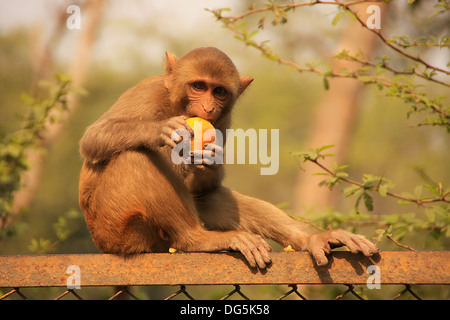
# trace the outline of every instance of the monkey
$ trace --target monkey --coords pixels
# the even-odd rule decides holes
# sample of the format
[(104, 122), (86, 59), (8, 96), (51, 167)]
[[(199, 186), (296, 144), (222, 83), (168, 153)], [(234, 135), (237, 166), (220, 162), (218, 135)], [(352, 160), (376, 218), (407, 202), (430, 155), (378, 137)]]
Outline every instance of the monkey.
[[(193, 134), (185, 120), (191, 117), (199, 117), (209, 121), (225, 136), (226, 129), (230, 127), (233, 106), (239, 97), (253, 81), (252, 77), (240, 75), (230, 58), (221, 50), (211, 47), (203, 47), (192, 50), (180, 58), (166, 51), (164, 73), (145, 79), (122, 94), (114, 105), (95, 122), (86, 129), (80, 141), (80, 153), (84, 159), (79, 182), (79, 203), (84, 213), (87, 225), (96, 246), (101, 252), (125, 255), (152, 252), (168, 252), (169, 248), (184, 252), (205, 252), (236, 251), (241, 252), (250, 267), (264, 269), (271, 264), (271, 247), (265, 239), (270, 239), (285, 247), (289, 245), (295, 250), (308, 250), (318, 267), (328, 264), (328, 256), (334, 247), (346, 246), (351, 252), (372, 256), (379, 250), (362, 235), (357, 235), (341, 229), (321, 231), (293, 218), (274, 205), (262, 200), (239, 193), (222, 185), (224, 174), (224, 165), (215, 163), (188, 163), (174, 164), (170, 157), (171, 150), (184, 139), (175, 133), (181, 129)], [(224, 151), (213, 142), (209, 148), (198, 151), (205, 154)]]

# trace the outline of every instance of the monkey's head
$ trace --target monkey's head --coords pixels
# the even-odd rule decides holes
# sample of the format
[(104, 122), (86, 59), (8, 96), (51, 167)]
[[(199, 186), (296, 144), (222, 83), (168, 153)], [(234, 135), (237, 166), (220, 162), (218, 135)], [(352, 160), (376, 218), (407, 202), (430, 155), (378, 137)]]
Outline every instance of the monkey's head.
[(238, 71), (229, 57), (217, 48), (208, 47), (194, 49), (179, 59), (172, 53), (166, 51), (165, 74), (165, 85), (169, 92), (169, 96), (173, 107), (190, 117), (199, 117), (208, 120), (214, 124), (220, 119), (230, 112), (236, 100), (253, 80), (253, 78), (245, 76), (240, 76)]

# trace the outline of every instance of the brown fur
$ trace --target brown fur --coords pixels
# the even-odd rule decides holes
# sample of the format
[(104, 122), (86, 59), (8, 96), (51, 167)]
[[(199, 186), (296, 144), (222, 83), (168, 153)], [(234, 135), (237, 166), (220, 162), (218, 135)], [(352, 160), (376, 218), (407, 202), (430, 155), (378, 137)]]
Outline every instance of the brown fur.
[[(327, 264), (326, 256), (333, 246), (347, 245), (353, 252), (362, 251), (366, 256), (374, 253), (378, 250), (363, 237), (339, 230), (318, 233), (307, 225), (295, 220), (276, 207), (266, 202), (237, 193), (222, 186), (224, 170), (222, 165), (173, 164), (170, 159), (170, 152), (177, 143), (170, 139), (170, 133), (177, 129), (190, 129), (184, 120), (189, 117), (199, 116), (209, 120), (225, 134), (231, 120), (231, 110), (236, 100), (253, 79), (249, 77), (241, 77), (231, 61), (224, 53), (214, 48), (198, 48), (178, 60), (174, 55), (167, 52), (165, 74), (146, 79), (123, 94), (108, 112), (86, 130), (80, 144), (81, 153), (85, 160), (80, 177), (79, 200), (94, 242), (101, 251), (122, 254), (146, 252), (166, 252), (170, 247), (184, 251), (204, 251), (237, 250), (242, 252), (251, 266), (265, 267), (270, 263), (269, 246), (262, 238), (271, 239), (285, 246), (289, 244), (296, 250), (310, 250), (319, 265)], [(217, 87), (226, 89), (227, 95), (217, 95)], [(195, 82), (203, 84), (196, 89)]]

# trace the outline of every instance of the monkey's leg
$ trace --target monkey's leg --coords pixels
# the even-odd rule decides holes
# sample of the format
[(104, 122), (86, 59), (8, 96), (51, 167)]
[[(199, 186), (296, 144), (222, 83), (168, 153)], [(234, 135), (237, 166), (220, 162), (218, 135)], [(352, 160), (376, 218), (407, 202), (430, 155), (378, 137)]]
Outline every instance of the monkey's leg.
[(199, 220), (195, 205), (190, 194), (182, 182), (162, 157), (156, 153), (131, 151), (122, 153), (110, 162), (102, 173), (88, 207), (87, 220), (95, 242), (103, 252), (128, 253), (166, 251), (171, 247), (183, 251), (204, 251), (211, 252), (225, 250), (239, 250), (244, 254), (251, 266), (258, 266), (263, 268), (271, 261), (268, 252), (271, 248), (261, 237), (244, 231), (210, 231), (205, 229)]
[(142, 252), (155, 252), (168, 251), (169, 243), (160, 237), (160, 233), (157, 226), (148, 219), (146, 201), (151, 191), (152, 183), (143, 183), (141, 173), (144, 168), (139, 161), (147, 161), (146, 157), (139, 153), (131, 153), (125, 152), (105, 164), (92, 164), (84, 163), (80, 176), (79, 197), (80, 205), (84, 213), (86, 221), (94, 242), (101, 252), (128, 254)]
[(226, 188), (220, 188), (206, 197), (198, 200), (197, 205), (201, 219), (205, 222), (205, 226), (212, 229), (231, 229), (248, 231), (273, 240), (284, 246), (290, 245), (296, 250), (308, 250), (314, 257), (318, 265), (327, 265), (326, 255), (330, 253), (332, 248), (346, 245), (352, 253), (362, 252), (365, 256), (370, 256), (378, 252), (377, 248), (369, 241), (362, 236), (353, 234), (344, 230), (320, 231), (308, 224), (294, 219), (275, 206), (262, 200), (246, 196)]
[(277, 242), (284, 246), (290, 245), (302, 250), (306, 246), (306, 240), (311, 233), (318, 232), (310, 226), (306, 224), (300, 223), (275, 206), (265, 201), (255, 198), (243, 195), (224, 187), (222, 187), (202, 198), (198, 198), (196, 202), (200, 218), (204, 221), (206, 227), (213, 230), (243, 230), (254, 233)]

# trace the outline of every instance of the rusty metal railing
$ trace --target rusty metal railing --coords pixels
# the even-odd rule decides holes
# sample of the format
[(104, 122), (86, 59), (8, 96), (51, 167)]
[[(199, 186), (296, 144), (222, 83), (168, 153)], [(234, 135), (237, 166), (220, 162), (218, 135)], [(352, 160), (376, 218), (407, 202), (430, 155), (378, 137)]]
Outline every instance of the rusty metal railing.
[(24, 288), (45, 288), (50, 287), (65, 288), (54, 297), (59, 299), (68, 296), (82, 300), (82, 295), (78, 288), (97, 287), (115, 287), (116, 291), (110, 298), (114, 299), (120, 297), (138, 298), (129, 288), (133, 286), (177, 286), (175, 292), (165, 298), (171, 299), (177, 297), (193, 299), (193, 294), (189, 293), (186, 287), (210, 285), (232, 285), (233, 289), (221, 298), (225, 299), (234, 298), (250, 299), (249, 295), (244, 292), (243, 287), (253, 285), (281, 285), (289, 287), (278, 299), (293, 298), (305, 299), (309, 297), (299, 291), (299, 285), (340, 285), (346, 288), (335, 297), (340, 298), (351, 296), (360, 299), (365, 298), (354, 288), (359, 285), (372, 289), (392, 285), (401, 285), (401, 290), (391, 298), (397, 298), (406, 294), (414, 298), (421, 298), (412, 287), (424, 285), (450, 285), (450, 251), (424, 251), (420, 252), (383, 252), (379, 255), (370, 258), (359, 254), (355, 255), (348, 252), (335, 252), (330, 256), (328, 266), (317, 267), (307, 252), (275, 252), (271, 255), (273, 263), (267, 270), (259, 270), (250, 268), (240, 253), (201, 253), (143, 254), (125, 257), (108, 254), (69, 254), (13, 256), (0, 256), (0, 299), (29, 298), (24, 292)]

